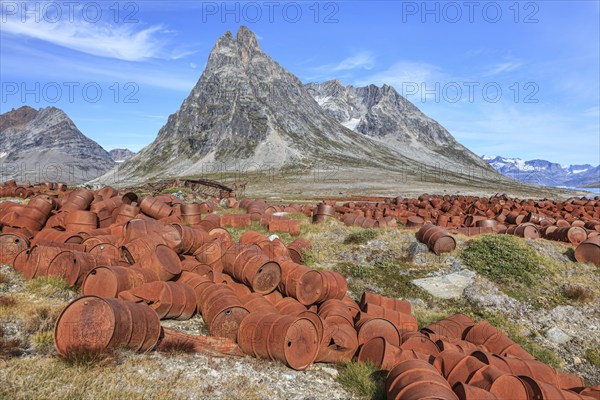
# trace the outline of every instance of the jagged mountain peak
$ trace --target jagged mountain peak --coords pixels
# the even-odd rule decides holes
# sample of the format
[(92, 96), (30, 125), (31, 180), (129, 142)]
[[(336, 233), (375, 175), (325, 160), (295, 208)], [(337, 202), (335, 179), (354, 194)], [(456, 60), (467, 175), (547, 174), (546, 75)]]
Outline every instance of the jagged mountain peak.
[[(457, 144), (453, 136), (438, 123), (424, 114), (413, 104), (397, 92), (394, 87), (387, 84), (380, 86), (372, 84), (363, 87), (345, 86), (340, 82), (335, 80), (321, 83), (308, 83), (306, 87), (323, 109), (342, 124), (350, 129), (368, 136), (401, 142), (400, 147), (410, 142), (425, 144), (429, 146), (453, 146)], [(463, 147), (462, 149), (473, 162), (479, 163), (479, 158)]]
[(20, 182), (27, 180), (38, 182), (52, 180), (75, 184), (86, 182), (104, 173), (114, 165), (110, 155), (98, 144), (81, 133), (74, 123), (63, 110), (55, 107), (48, 107), (37, 110), (30, 107), (22, 107), (4, 114), (0, 115), (0, 162), (4, 163), (4, 168), (0, 168), (3, 175), (1, 180), (14, 179)]
[(249, 48), (260, 50), (260, 49), (256, 35), (249, 29), (245, 26), (241, 26), (238, 30), (236, 37), (236, 41), (239, 45), (244, 47)]
[[(260, 49), (255, 35), (247, 27), (241, 27), (235, 37), (228, 31), (216, 41), (202, 75), (188, 97), (160, 130), (155, 141), (120, 166), (118, 175), (142, 180), (159, 176), (192, 176), (201, 173), (209, 164), (222, 163), (229, 165), (270, 165), (278, 169), (292, 166), (302, 168), (319, 163), (356, 169), (371, 168), (400, 171), (406, 166), (441, 163), (477, 166), (493, 171), (488, 165), (452, 139), (439, 140), (445, 130), (422, 114), (409, 116), (414, 126), (403, 128), (416, 130), (405, 133), (409, 140), (399, 145), (385, 139), (399, 132), (397, 128), (402, 113), (409, 114), (414, 110), (395, 105), (402, 99), (390, 86), (358, 88), (346, 86), (336, 79), (327, 83), (337, 101), (342, 103), (357, 102), (355, 107), (348, 107), (352, 113), (361, 113), (364, 108), (369, 108), (370, 114), (365, 118), (363, 131), (344, 123), (324, 107), (307, 86)], [(425, 137), (433, 139), (419, 141), (419, 135), (431, 129)], [(390, 131), (380, 132), (372, 127), (384, 126)], [(412, 141), (416, 147), (408, 148), (406, 144)], [(446, 146), (446, 152), (441, 152), (439, 146)], [(318, 85), (313, 88), (318, 91), (323, 89)]]

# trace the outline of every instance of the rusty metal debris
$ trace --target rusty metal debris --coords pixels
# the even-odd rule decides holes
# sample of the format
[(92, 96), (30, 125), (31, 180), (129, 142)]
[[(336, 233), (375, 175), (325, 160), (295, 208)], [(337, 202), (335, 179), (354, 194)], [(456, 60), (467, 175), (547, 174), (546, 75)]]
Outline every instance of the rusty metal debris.
[[(312, 244), (301, 237), (286, 245), (281, 239), (246, 230), (237, 243), (226, 227), (250, 227), (254, 221), (272, 232), (300, 233), (302, 227), (284, 213), (302, 213), (317, 223), (338, 218), (347, 225), (380, 228), (402, 225), (420, 228), (416, 236), (437, 254), (453, 250), (456, 244), (451, 234), (506, 233), (530, 238), (539, 236), (578, 245), (574, 256), (581, 262), (599, 262), (600, 199), (570, 199), (565, 202), (516, 200), (500, 195), (489, 198), (423, 195), (416, 199), (400, 198), (362, 198), (339, 205), (331, 199), (315, 205), (270, 205), (263, 200), (234, 200), (222, 186), (208, 186), (227, 192), (224, 205), (243, 210), (244, 214), (214, 214), (217, 201), (185, 203), (171, 195), (139, 196), (131, 192), (121, 193), (110, 187), (95, 192), (81, 187), (71, 191), (59, 184), (23, 185), (8, 181), (0, 187), (0, 194), (32, 199), (27, 205), (6, 202), (0, 203), (0, 260), (30, 278), (51, 275), (63, 277), (71, 286), (80, 286), (83, 296), (66, 306), (55, 327), (55, 344), (59, 355), (79, 349), (98, 350), (125, 348), (140, 352), (185, 345), (195, 351), (217, 356), (251, 356), (280, 361), (297, 370), (307, 369), (313, 362), (367, 361), (388, 372), (386, 386), (389, 399), (543, 399), (557, 398), (598, 399), (599, 388), (587, 388), (578, 376), (567, 374), (543, 364), (491, 324), (458, 314), (419, 329), (409, 302), (365, 292), (358, 303), (347, 295), (347, 281), (338, 272), (314, 270), (302, 264), (302, 257)], [(188, 319), (200, 313), (213, 336), (199, 337), (161, 327), (160, 318)], [(191, 187), (205, 183), (189, 181)]]

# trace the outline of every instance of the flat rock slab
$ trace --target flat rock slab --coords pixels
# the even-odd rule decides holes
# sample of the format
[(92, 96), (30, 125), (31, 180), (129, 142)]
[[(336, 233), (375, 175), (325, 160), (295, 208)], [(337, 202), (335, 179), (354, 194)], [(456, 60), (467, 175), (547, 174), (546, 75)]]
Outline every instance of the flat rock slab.
[(559, 328), (557, 327), (552, 327), (546, 332), (545, 336), (547, 339), (552, 341), (558, 344), (562, 344), (566, 343), (572, 339), (569, 335)]
[(455, 299), (461, 297), (465, 288), (472, 284), (476, 275), (475, 272), (468, 270), (463, 270), (461, 271), (435, 277), (417, 279), (412, 281), (412, 283), (422, 288), (435, 297), (445, 299)]

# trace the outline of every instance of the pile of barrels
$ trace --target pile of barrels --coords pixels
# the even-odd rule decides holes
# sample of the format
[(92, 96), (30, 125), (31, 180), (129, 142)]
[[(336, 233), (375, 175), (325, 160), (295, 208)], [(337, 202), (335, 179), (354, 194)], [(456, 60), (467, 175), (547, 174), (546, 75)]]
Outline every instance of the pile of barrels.
[[(359, 362), (370, 362), (380, 370), (388, 371), (385, 385), (388, 399), (415, 400), (419, 399), (490, 400), (569, 399), (583, 399), (590, 400), (600, 398), (600, 385), (587, 388), (580, 377), (553, 368), (537, 360), (520, 346), (486, 321), (476, 322), (464, 314), (457, 314), (415, 331), (399, 331), (397, 335), (382, 335), (372, 338), (360, 347), (357, 358)], [(372, 294), (362, 296), (372, 298)]]
[(25, 199), (30, 198), (37, 194), (44, 194), (55, 195), (64, 194), (68, 189), (67, 185), (63, 183), (53, 183), (47, 182), (35, 185), (31, 185), (30, 181), (20, 185), (14, 180), (9, 180), (0, 185), (0, 197), (11, 197)]
[[(459, 234), (470, 236), (485, 234), (509, 234), (530, 239), (540, 238), (564, 242), (576, 246), (575, 257), (577, 261), (594, 263), (600, 267), (600, 197), (588, 198), (571, 198), (564, 201), (544, 200), (539, 201), (511, 199), (504, 195), (497, 195), (489, 198), (465, 196), (449, 196), (423, 195), (417, 198), (368, 198), (364, 200), (346, 202), (339, 206), (335, 200), (326, 200), (316, 206), (293, 204), (286, 206), (270, 206), (263, 200), (243, 200), (239, 205), (250, 211), (258, 219), (279, 211), (298, 212), (312, 218), (313, 223), (321, 223), (329, 219), (338, 219), (348, 226), (359, 226), (365, 228), (377, 228), (396, 227), (400, 224), (409, 228), (418, 229), (435, 226), (440, 228), (429, 232), (433, 239), (425, 235), (424, 231), (418, 234), (417, 238), (428, 245), (431, 250), (437, 254), (453, 250), (456, 243), (449, 234)], [(438, 236), (442, 237), (436, 246)]]
[[(386, 382), (387, 398), (402, 399), (442, 398), (447, 399), (550, 399), (557, 398), (598, 399), (599, 387), (585, 388), (581, 378), (554, 369), (537, 360), (516, 343), (485, 321), (476, 322), (460, 314), (419, 329), (410, 303), (365, 292), (358, 303), (347, 295), (347, 282), (340, 273), (312, 269), (302, 264), (302, 253), (311, 248), (310, 242), (300, 238), (289, 243), (248, 229), (236, 242), (222, 223), (223, 217), (210, 212), (214, 205), (206, 203), (183, 204), (171, 195), (139, 197), (133, 193), (120, 193), (111, 187), (96, 191), (79, 188), (62, 196), (47, 194), (34, 196), (27, 205), (8, 202), (0, 203), (0, 263), (10, 265), (30, 279), (41, 276), (57, 276), (81, 290), (82, 296), (63, 309), (55, 328), (55, 347), (62, 356), (78, 349), (95, 350), (125, 348), (141, 352), (158, 348), (167, 340), (182, 336), (161, 327), (160, 319), (186, 320), (200, 314), (219, 345), (228, 354), (243, 354), (283, 362), (292, 369), (303, 370), (315, 362), (344, 362), (357, 358), (359, 362), (370, 362), (389, 373)], [(316, 221), (336, 217), (330, 213), (336, 206), (293, 206), (269, 209), (264, 202), (242, 200), (238, 205), (247, 211), (245, 220), (273, 223), (282, 211), (310, 214)], [(430, 224), (422, 227), (417, 235), (435, 252), (444, 252), (455, 243), (443, 228)]]

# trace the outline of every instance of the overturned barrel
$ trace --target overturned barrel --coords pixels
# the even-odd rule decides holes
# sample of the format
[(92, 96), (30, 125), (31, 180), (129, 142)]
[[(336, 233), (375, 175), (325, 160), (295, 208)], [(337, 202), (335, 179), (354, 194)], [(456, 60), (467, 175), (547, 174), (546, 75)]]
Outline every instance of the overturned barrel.
[(55, 346), (58, 353), (63, 356), (68, 354), (72, 351), (82, 351), (99, 352), (122, 347), (141, 352), (152, 349), (158, 342), (161, 331), (160, 322), (156, 313), (147, 305), (94, 296), (84, 296), (70, 303), (63, 311), (59, 317), (55, 327), (54, 336)]
[(437, 255), (453, 251), (456, 247), (456, 242), (454, 238), (447, 233), (444, 229), (432, 224), (425, 224), (417, 233), (417, 239), (427, 245), (429, 249)]

